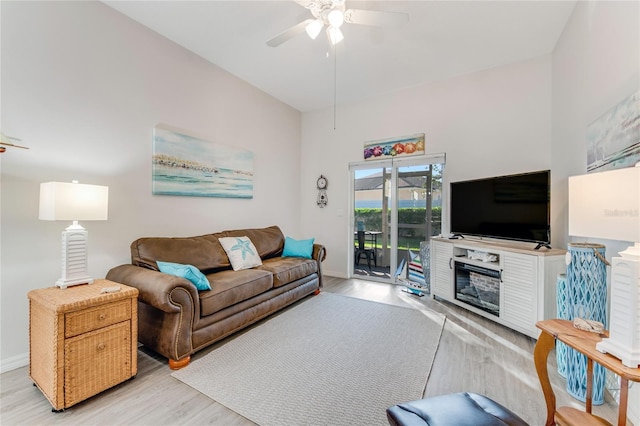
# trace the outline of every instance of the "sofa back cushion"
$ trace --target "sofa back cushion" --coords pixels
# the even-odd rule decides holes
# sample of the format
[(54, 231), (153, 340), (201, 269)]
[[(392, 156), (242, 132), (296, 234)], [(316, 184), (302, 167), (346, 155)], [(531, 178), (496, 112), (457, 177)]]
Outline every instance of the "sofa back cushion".
[(229, 262), (225, 252), (217, 239), (212, 234), (203, 236), (174, 238), (160, 237), (137, 238), (130, 246), (131, 250), (132, 264), (154, 270), (159, 270), (155, 261), (161, 261), (193, 265), (202, 271), (218, 267), (228, 266)]
[(225, 235), (219, 235), (217, 236), (234, 237), (247, 236), (255, 246), (259, 255), (262, 260), (281, 255), (284, 247), (285, 237), (279, 227), (275, 226), (264, 228), (226, 231), (222, 233)]
[(262, 259), (278, 256), (282, 253), (285, 238), (281, 230), (275, 225), (267, 228), (225, 231), (218, 233), (192, 237), (179, 237), (175, 238), (163, 237), (145, 237), (136, 240), (130, 245), (132, 264), (154, 270), (158, 270), (156, 261), (161, 261), (193, 265), (200, 270), (209, 272), (219, 269), (227, 269), (231, 267), (228, 257), (217, 238), (233, 236), (246, 236), (250, 238)]

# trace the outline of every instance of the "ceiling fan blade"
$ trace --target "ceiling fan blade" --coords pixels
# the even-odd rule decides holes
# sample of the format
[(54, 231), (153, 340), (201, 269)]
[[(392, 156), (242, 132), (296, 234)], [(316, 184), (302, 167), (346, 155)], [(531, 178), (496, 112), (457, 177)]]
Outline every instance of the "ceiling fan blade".
[(345, 11), (344, 16), (345, 22), (350, 23), (375, 26), (396, 26), (404, 24), (409, 21), (409, 15), (404, 13), (355, 9), (349, 9)]
[(266, 42), (267, 45), (271, 47), (276, 47), (294, 37), (304, 32), (307, 25), (315, 20), (311, 19), (307, 19), (288, 29), (274, 37)]
[(295, 2), (304, 7), (307, 9), (311, 9), (315, 7), (316, 5), (316, 0), (294, 0)]

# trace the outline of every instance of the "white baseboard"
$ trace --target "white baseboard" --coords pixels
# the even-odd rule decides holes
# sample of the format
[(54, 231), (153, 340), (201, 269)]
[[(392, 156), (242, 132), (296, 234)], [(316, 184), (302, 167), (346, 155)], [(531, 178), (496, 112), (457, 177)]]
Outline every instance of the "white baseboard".
[(323, 271), (323, 275), (340, 278), (345, 279), (349, 278), (348, 277), (347, 275), (341, 272), (331, 271)]
[(0, 360), (0, 374), (17, 369), (18, 368), (26, 366), (29, 364), (29, 356), (28, 352), (23, 354), (19, 355), (7, 358), (7, 359)]

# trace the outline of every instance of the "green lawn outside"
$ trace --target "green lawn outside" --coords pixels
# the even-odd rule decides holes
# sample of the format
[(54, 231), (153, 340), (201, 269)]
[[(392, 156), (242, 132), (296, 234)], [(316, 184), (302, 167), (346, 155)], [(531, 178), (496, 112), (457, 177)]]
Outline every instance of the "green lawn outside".
[[(398, 210), (398, 220), (401, 225), (418, 225), (423, 224), (430, 219), (432, 228), (432, 235), (439, 235), (441, 232), (441, 207), (435, 207), (431, 209), (431, 217), (427, 218), (426, 209), (414, 208), (402, 208)], [(360, 221), (364, 222), (364, 229), (371, 231), (382, 231), (382, 209), (377, 208), (357, 208), (355, 211), (356, 222)], [(401, 227), (398, 243), (398, 249), (410, 249), (414, 251), (419, 250), (420, 246), (420, 242), (426, 240), (423, 230), (422, 235), (410, 235), (416, 231), (410, 228), (402, 229)], [(378, 237), (377, 248), (381, 250), (382, 246), (381, 237)], [(367, 246), (372, 246), (372, 244), (367, 244)], [(391, 213), (389, 211), (389, 219)]]

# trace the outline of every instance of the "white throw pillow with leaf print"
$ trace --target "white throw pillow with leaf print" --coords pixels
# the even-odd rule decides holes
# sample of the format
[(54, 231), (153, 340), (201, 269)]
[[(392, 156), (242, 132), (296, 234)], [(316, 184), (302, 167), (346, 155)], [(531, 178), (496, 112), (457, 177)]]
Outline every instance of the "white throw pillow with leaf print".
[(262, 265), (261, 259), (255, 247), (249, 238), (245, 236), (240, 237), (227, 237), (219, 238), (220, 243), (224, 249), (229, 259), (234, 271), (236, 271)]

